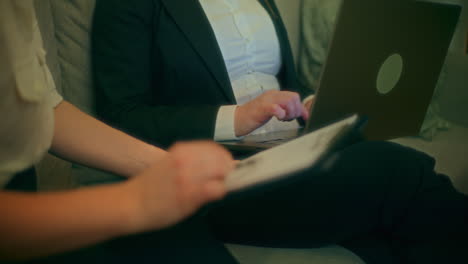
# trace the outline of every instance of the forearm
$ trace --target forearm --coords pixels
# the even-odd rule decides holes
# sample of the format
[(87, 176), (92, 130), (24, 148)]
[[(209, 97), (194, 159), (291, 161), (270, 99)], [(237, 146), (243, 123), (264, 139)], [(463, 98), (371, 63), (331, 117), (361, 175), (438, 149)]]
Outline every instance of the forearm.
[(55, 110), (55, 126), (54, 137), (51, 150), (56, 154), (66, 159), (92, 167), (108, 171), (125, 176), (130, 176), (139, 172), (165, 155), (165, 151), (148, 144), (129, 136), (122, 132), (112, 128), (88, 115), (82, 112), (72, 105), (64, 101), (57, 106)]
[(0, 192), (0, 260), (7, 259), (24, 260), (62, 252), (88, 246), (114, 237), (131, 233), (135, 228), (136, 207), (125, 184), (85, 189), (70, 192), (41, 194), (31, 194)]

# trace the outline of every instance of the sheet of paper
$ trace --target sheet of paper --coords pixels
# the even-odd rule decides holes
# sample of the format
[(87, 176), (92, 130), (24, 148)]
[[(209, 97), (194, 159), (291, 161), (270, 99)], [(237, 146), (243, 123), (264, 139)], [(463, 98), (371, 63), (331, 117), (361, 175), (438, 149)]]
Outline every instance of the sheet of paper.
[(355, 115), (348, 118), (303, 136), (281, 145), (261, 152), (249, 158), (239, 162), (238, 167), (226, 178), (226, 185), (229, 191), (235, 191), (250, 186), (254, 184), (276, 179), (307, 168), (315, 164), (329, 149), (334, 140), (345, 130), (357, 121), (358, 117)]

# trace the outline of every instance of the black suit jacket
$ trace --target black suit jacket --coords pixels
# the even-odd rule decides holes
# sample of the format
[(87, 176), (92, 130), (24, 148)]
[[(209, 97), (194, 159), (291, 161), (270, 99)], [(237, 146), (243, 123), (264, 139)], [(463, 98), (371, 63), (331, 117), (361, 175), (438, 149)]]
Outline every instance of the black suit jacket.
[[(177, 140), (213, 138), (217, 111), (221, 105), (236, 104), (235, 99), (222, 55), (209, 22), (198, 0), (98, 0), (96, 4), (92, 40), (94, 82), (97, 93), (97, 109), (100, 116), (106, 121), (135, 136), (159, 146), (166, 147)], [(282, 52), (283, 66), (278, 77), (282, 88), (303, 93), (297, 79), (292, 55), (286, 32), (278, 11), (272, 0), (259, 0), (272, 17), (280, 42)]]

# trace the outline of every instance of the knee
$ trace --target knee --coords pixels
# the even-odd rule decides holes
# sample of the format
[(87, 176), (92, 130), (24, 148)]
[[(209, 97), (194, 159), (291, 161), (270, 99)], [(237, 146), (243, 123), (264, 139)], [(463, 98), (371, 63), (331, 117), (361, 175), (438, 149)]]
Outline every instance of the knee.
[(405, 182), (420, 182), (425, 177), (430, 174), (434, 174), (434, 168), (435, 162), (433, 158), (421, 152), (392, 142), (376, 141), (365, 141), (351, 146), (343, 150), (341, 155), (345, 163), (357, 170), (376, 176), (380, 178), (388, 176), (390, 181)]
[(384, 141), (366, 141), (350, 146), (349, 151), (353, 153), (362, 159), (366, 159), (373, 162), (389, 164), (393, 167), (400, 166), (422, 166), (433, 169), (435, 164), (435, 160), (427, 154), (405, 146), (396, 143)]

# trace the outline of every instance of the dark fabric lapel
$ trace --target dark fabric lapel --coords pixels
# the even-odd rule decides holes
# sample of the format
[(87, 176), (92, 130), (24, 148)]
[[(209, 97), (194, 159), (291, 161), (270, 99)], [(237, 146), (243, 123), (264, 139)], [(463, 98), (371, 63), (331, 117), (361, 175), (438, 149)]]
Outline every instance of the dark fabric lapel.
[(223, 58), (213, 31), (205, 14), (198, 0), (161, 0), (172, 17), (181, 30), (185, 35), (195, 50), (200, 56), (213, 76), (219, 84), (227, 97), (232, 103), (236, 102)]

